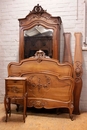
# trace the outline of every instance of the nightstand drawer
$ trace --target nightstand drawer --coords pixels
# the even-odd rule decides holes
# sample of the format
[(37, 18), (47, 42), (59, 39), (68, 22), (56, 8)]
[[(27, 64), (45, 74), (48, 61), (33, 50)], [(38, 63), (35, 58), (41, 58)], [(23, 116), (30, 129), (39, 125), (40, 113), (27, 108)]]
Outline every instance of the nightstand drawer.
[(25, 91), (22, 85), (7, 85), (6, 90), (6, 94), (9, 98), (9, 96), (12, 97), (22, 97), (24, 95), (24, 91)]
[(5, 79), (5, 91), (7, 96), (13, 98), (11, 97), (15, 98), (19, 97), (17, 98), (23, 98), (23, 97), (25, 94), (27, 90), (26, 89), (26, 77), (9, 77)]
[(14, 85), (12, 84), (17, 85), (19, 85), (17, 84), (22, 85), (23, 83), (23, 81), (21, 80), (7, 80), (6, 84), (7, 82), (7, 85)]

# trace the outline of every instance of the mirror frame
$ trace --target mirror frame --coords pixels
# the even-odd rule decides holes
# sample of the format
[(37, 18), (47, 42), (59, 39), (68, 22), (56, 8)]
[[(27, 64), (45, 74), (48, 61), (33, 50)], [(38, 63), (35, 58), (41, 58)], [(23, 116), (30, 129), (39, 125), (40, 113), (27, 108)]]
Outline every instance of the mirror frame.
[(52, 58), (59, 60), (60, 54), (60, 34), (61, 22), (61, 18), (59, 17), (52, 17), (51, 14), (47, 13), (41, 6), (40, 7), (38, 3), (37, 6), (34, 7), (32, 11), (30, 11), (30, 12), (25, 18), (19, 19), (18, 18), (19, 22), (19, 62), (24, 59), (24, 31), (32, 28), (37, 25), (40, 25), (48, 29), (53, 29), (53, 56)]

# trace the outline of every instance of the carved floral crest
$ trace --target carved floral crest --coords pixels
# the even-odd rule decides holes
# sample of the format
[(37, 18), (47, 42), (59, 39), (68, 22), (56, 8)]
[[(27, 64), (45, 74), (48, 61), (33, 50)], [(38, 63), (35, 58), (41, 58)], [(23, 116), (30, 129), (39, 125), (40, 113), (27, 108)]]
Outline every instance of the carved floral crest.
[(45, 55), (44, 51), (40, 50), (38, 51), (36, 51), (34, 58), (35, 58), (39, 59), (36, 61), (41, 62), (42, 60), (42, 58), (50, 58), (50, 57)]
[(41, 14), (45, 12), (46, 12), (38, 3), (37, 6), (34, 7), (32, 11), (30, 11), (30, 14), (34, 14), (38, 13)]

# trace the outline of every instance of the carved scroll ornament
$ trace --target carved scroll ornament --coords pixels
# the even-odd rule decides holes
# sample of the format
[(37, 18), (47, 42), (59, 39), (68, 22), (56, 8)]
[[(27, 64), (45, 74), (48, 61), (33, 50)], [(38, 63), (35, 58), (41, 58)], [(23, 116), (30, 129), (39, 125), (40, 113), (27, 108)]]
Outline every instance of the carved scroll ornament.
[(74, 63), (75, 65), (75, 71), (74, 69), (75, 73), (74, 75), (75, 77), (75, 81), (78, 82), (82, 77), (83, 70), (82, 69), (82, 63), (78, 61)]
[(45, 105), (47, 105), (47, 102), (43, 100), (44, 101), (40, 100), (31, 100), (33, 99), (29, 100), (29, 102), (28, 102), (30, 106), (37, 108), (45, 108)]
[(37, 6), (34, 7), (32, 11), (30, 11), (30, 14), (34, 14), (38, 13), (41, 14), (45, 12), (46, 12), (38, 3)]
[(20, 91), (18, 87), (14, 86), (13, 87), (9, 87), (7, 90), (8, 92), (11, 91), (13, 93), (20, 93)]
[(36, 52), (34, 58), (35, 58), (39, 59), (36, 61), (41, 62), (42, 60), (42, 58), (50, 58), (50, 57), (45, 55), (44, 51), (40, 50)]
[(38, 91), (43, 88), (48, 89), (49, 89), (50, 83), (51, 85), (51, 81), (50, 77), (49, 77), (46, 75), (43, 76), (39, 75), (34, 75), (36, 74), (29, 76), (27, 80), (27, 84), (30, 90), (31, 88), (31, 90), (36, 87), (38, 90)]

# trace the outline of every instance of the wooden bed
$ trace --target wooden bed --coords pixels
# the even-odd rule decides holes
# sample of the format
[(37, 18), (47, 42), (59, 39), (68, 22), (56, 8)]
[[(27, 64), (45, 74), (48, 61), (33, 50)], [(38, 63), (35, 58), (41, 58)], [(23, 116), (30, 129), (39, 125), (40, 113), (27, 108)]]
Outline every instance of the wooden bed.
[[(71, 64), (67, 63), (63, 64), (60, 64), (57, 60), (50, 58), (47, 55), (46, 57), (44, 52), (40, 50), (41, 51), (37, 51), (35, 56), (31, 57), (21, 61), (20, 63), (12, 63), (14, 62), (9, 63), (8, 68), (8, 76), (11, 77), (27, 77), (27, 95), (28, 93), (27, 102), (27, 107), (44, 108), (48, 109), (55, 108), (68, 108), (70, 113), (70, 117), (72, 118), (73, 106), (73, 96), (74, 84), (74, 80), (72, 77), (73, 72), (73, 68)], [(22, 101), (20, 100), (15, 100), (14, 104), (18, 104), (22, 105)]]
[[(24, 18), (18, 19), (19, 21), (19, 63), (9, 63), (8, 68), (8, 77), (27, 77), (27, 91), (28, 95), (27, 102), (27, 107), (46, 108), (60, 108), (64, 107), (69, 108), (70, 112), (70, 115), (72, 115), (72, 110), (74, 114), (80, 114), (79, 105), (82, 86), (82, 60), (81, 39), (81, 33), (75, 33), (75, 45), (74, 62), (72, 59), (70, 43), (70, 38), (71, 34), (72, 33), (68, 32), (63, 33), (64, 39), (64, 43), (63, 58), (62, 65), (60, 62), (60, 36), (61, 24), (62, 22), (61, 17), (54, 17), (45, 10), (38, 4), (38, 5), (34, 7), (32, 11)], [(36, 35), (31, 36), (31, 32), (34, 31), (36, 32), (36, 29), (41, 29), (46, 31), (46, 33), (42, 33), (42, 32)], [(14, 103), (17, 104), (23, 104), (21, 100), (15, 100)], [(34, 57), (33, 54), (37, 51), (36, 55)], [(37, 52), (39, 51), (37, 50), (43, 50), (41, 51)], [(74, 109), (73, 111), (73, 107), (74, 105)], [(44, 55), (46, 54), (47, 56)]]

